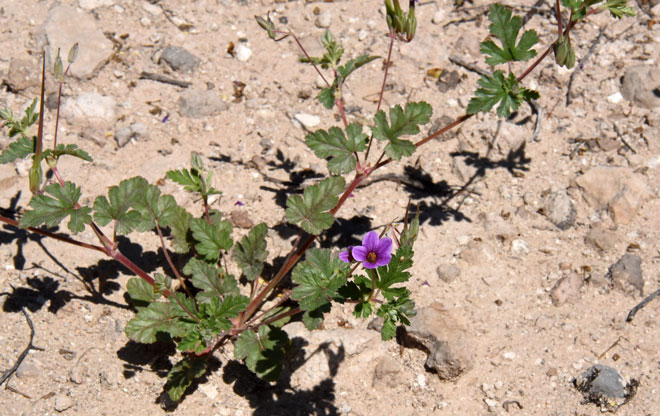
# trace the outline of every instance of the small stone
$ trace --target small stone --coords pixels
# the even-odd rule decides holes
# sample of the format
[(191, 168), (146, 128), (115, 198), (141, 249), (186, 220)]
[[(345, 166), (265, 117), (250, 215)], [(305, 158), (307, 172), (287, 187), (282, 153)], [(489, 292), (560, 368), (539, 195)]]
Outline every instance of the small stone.
[(595, 167), (573, 180), (572, 185), (580, 190), (587, 203), (596, 210), (607, 210), (611, 213), (614, 224), (630, 224), (640, 206), (653, 195), (641, 174), (634, 173), (632, 169), (620, 167)]
[(158, 16), (163, 13), (162, 8), (160, 7), (156, 4), (152, 4), (146, 1), (142, 1), (142, 8), (146, 11), (153, 16)]
[(545, 214), (550, 221), (561, 230), (567, 230), (575, 223), (576, 215), (576, 211), (572, 201), (565, 190), (560, 190), (549, 195), (545, 203)]
[(37, 62), (29, 59), (12, 59), (10, 63), (6, 81), (5, 81), (10, 90), (16, 93), (27, 89), (31, 87), (36, 87), (40, 85), (40, 76), (41, 72), (38, 70), (39, 66)]
[(254, 227), (254, 222), (250, 218), (246, 211), (236, 210), (232, 210), (229, 215), (230, 222), (235, 226), (240, 228), (247, 229)]
[(16, 376), (21, 379), (28, 378), (32, 378), (37, 377), (43, 373), (35, 364), (25, 361), (23, 361), (16, 371)]
[(84, 367), (80, 365), (77, 365), (70, 370), (69, 375), (69, 380), (74, 383), (77, 384), (82, 384), (85, 380), (86, 376)]
[(84, 10), (89, 11), (101, 7), (106, 7), (114, 5), (114, 0), (78, 0), (79, 7)]
[(62, 395), (58, 395), (55, 399), (55, 404), (54, 409), (58, 412), (63, 412), (74, 406), (75, 402), (73, 400), (70, 396)]
[(525, 240), (521, 239), (516, 239), (512, 241), (511, 246), (511, 253), (515, 256), (525, 256), (530, 253), (530, 249), (528, 245)]
[(593, 403), (599, 406), (602, 412), (609, 412), (614, 413), (619, 407), (627, 402), (635, 393), (637, 383), (627, 383), (623, 377), (616, 369), (604, 365), (596, 364), (588, 369), (577, 377), (573, 382), (575, 388), (583, 394), (586, 401)]
[(486, 398), (485, 397), (484, 402), (488, 407), (488, 409), (491, 413), (492, 412), (496, 411), (498, 404), (497, 400), (492, 399), (488, 398)]
[(235, 56), (239, 61), (244, 62), (248, 61), (251, 57), (252, 53), (251, 49), (246, 46), (242, 44), (241, 44), (235, 48)]
[(479, 57), (481, 53), (480, 50), (480, 41), (478, 37), (467, 35), (458, 38), (456, 42), (454, 47), (457, 54), (465, 56), (466, 55), (472, 57)]
[(372, 378), (372, 386), (375, 387), (386, 386), (392, 388), (396, 387), (400, 382), (397, 376), (401, 370), (401, 366), (399, 362), (387, 356), (383, 356), (378, 359)]
[(572, 273), (559, 279), (550, 291), (550, 295), (553, 305), (558, 306), (569, 303), (570, 304), (577, 302), (580, 298), (581, 292), (581, 288), (584, 282), (582, 277), (576, 273)]
[(518, 355), (514, 352), (510, 351), (503, 353), (503, 357), (508, 360), (511, 361), (515, 360), (517, 356)]
[(199, 385), (199, 389), (208, 399), (213, 400), (217, 397), (219, 393), (217, 387), (216, 387), (209, 383), (204, 383)]
[(332, 15), (329, 10), (325, 10), (319, 15), (315, 21), (315, 25), (320, 28), (328, 28), (331, 26), (332, 20)]
[(438, 9), (434, 14), (432, 19), (432, 23), (437, 24), (439, 24), (443, 22), (444, 20), (446, 15), (444, 10), (442, 9)]
[(650, 109), (656, 107), (660, 107), (660, 68), (656, 65), (646, 65), (642, 64), (627, 69), (623, 77), (621, 92), (626, 99), (632, 101), (634, 105)]
[(94, 92), (84, 93), (75, 98), (71, 98), (65, 101), (62, 107), (62, 116), (70, 120), (77, 121), (92, 121), (108, 123), (115, 121), (115, 101), (112, 97), (104, 96)]
[(429, 353), (425, 365), (435, 371), (441, 380), (455, 380), (472, 367), (474, 349), (466, 327), (464, 321), (457, 311), (446, 310), (440, 303), (435, 303), (428, 307), (417, 310), (417, 315), (411, 318), (411, 325), (405, 328), (408, 341), (415, 345), (423, 345)]
[(183, 48), (175, 46), (168, 46), (163, 52), (159, 58), (159, 62), (162, 61), (166, 62), (174, 71), (186, 71), (190, 72), (196, 69), (200, 63), (200, 59)]
[(436, 271), (438, 278), (446, 283), (450, 283), (456, 280), (457, 277), (459, 277), (461, 272), (459, 268), (453, 264), (444, 263), (437, 266)]
[(140, 23), (143, 27), (147, 28), (151, 26), (152, 22), (149, 18), (145, 16), (140, 19)]
[(299, 113), (294, 116), (294, 119), (300, 123), (304, 128), (309, 130), (319, 125), (321, 120), (319, 116), (303, 113)]
[(600, 223), (595, 223), (585, 237), (585, 243), (603, 252), (606, 252), (614, 248), (617, 242), (617, 236), (615, 232), (607, 229)]
[(617, 92), (607, 97), (608, 102), (612, 103), (613, 104), (617, 104), (622, 101), (624, 97), (623, 96), (620, 92)]
[(360, 29), (358, 32), (358, 40), (361, 41), (365, 40), (368, 36), (368, 32), (366, 30)]
[(631, 296), (637, 294), (641, 296), (643, 295), (644, 280), (642, 275), (641, 264), (641, 259), (639, 256), (632, 254), (625, 254), (614, 264), (609, 268), (607, 276), (608, 280), (610, 280), (615, 288)]
[(178, 103), (180, 111), (182, 115), (193, 118), (198, 118), (216, 115), (217, 114), (228, 109), (228, 105), (217, 92), (207, 90), (193, 89), (188, 89), (182, 93)]
[(135, 138), (144, 138), (148, 137), (149, 133), (148, 127), (143, 123), (139, 122), (135, 122), (130, 125), (130, 129), (133, 134)]
[(74, 65), (69, 69), (69, 74), (77, 78), (88, 79), (113, 56), (114, 51), (112, 42), (106, 38), (102, 31), (97, 27), (94, 19), (90, 14), (79, 11), (74, 8), (63, 5), (58, 5), (49, 10), (48, 16), (38, 36), (37, 49), (45, 48), (47, 56), (47, 67), (52, 67), (59, 47), (64, 60), (66, 58), (70, 49), (75, 43), (79, 43), (79, 52)]
[(115, 131), (115, 140), (118, 146), (121, 147), (125, 146), (130, 140), (133, 136), (133, 133), (129, 127), (121, 127)]

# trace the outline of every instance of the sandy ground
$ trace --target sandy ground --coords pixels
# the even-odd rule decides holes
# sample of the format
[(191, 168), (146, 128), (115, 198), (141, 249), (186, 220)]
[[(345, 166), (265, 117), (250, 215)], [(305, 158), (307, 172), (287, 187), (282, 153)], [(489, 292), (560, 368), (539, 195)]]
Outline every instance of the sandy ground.
[[(463, 320), (469, 340), (469, 370), (450, 383), (425, 369), (426, 352), (368, 338), (367, 322), (354, 319), (348, 308), (335, 308), (325, 324), (325, 332), (340, 328), (355, 332), (343, 335), (359, 346), (340, 356), (337, 343), (315, 355), (275, 385), (260, 384), (233, 356), (231, 346), (218, 354), (213, 368), (170, 413), (185, 415), (294, 415), (298, 414), (403, 415), (600, 415), (574, 388), (571, 380), (595, 363), (607, 364), (640, 383), (636, 395), (617, 412), (624, 415), (656, 415), (660, 406), (660, 300), (651, 303), (629, 324), (624, 318), (642, 296), (609, 287), (606, 277), (609, 267), (627, 253), (641, 257), (645, 296), (660, 286), (660, 209), (658, 198), (659, 113), (614, 98), (626, 69), (643, 62), (659, 62), (660, 27), (634, 4), (639, 16), (616, 21), (601, 13), (577, 28), (573, 39), (579, 59), (593, 50), (571, 84), (572, 103), (565, 105), (571, 71), (557, 68), (549, 58), (526, 80), (541, 93), (542, 125), (537, 140), (530, 141), (537, 117), (525, 103), (514, 118), (500, 123), (494, 114), (479, 115), (399, 164), (390, 164), (380, 173), (409, 174), (415, 181), (382, 180), (356, 192), (339, 213), (342, 219), (321, 244), (338, 249), (358, 241), (365, 232), (401, 219), (409, 200), (420, 206), (422, 225), (410, 287), (419, 308), (438, 302)], [(283, 200), (296, 187), (328, 172), (304, 144), (305, 130), (291, 120), (298, 112), (321, 116), (320, 129), (340, 124), (339, 118), (316, 101), (318, 79), (312, 69), (297, 62), (300, 54), (293, 40), (271, 43), (252, 18), (271, 10), (274, 22), (286, 21), (312, 55), (320, 53), (318, 18), (330, 13), (331, 29), (351, 57), (365, 53), (386, 56), (388, 41), (380, 0), (323, 2), (297, 1), (163, 0), (159, 1), (107, 0), (92, 10), (82, 10), (113, 41), (114, 55), (87, 79), (71, 78), (64, 87), (65, 100), (90, 91), (115, 99), (115, 115), (105, 120), (68, 118), (61, 123), (60, 140), (85, 148), (94, 158), (94, 163), (63, 159), (59, 169), (83, 188), (83, 201), (90, 201), (124, 178), (141, 175), (176, 197), (179, 203), (199, 212), (199, 203), (164, 178), (167, 170), (187, 166), (191, 152), (199, 152), (215, 173), (215, 186), (224, 192), (213, 207), (240, 219), (269, 224), (269, 261), (286, 254), (293, 235), (285, 220)], [(124, 297), (127, 270), (98, 255), (4, 226), (0, 228), (0, 283), (3, 330), (0, 334), (0, 370), (10, 368), (28, 343), (29, 329), (20, 308), (26, 308), (35, 326), (34, 346), (19, 372), (0, 391), (1, 415), (104, 415), (165, 413), (161, 397), (174, 350), (170, 345), (139, 345), (128, 341), (122, 330), (133, 314)], [(449, 61), (452, 54), (487, 70), (477, 46), (487, 34), (486, 1), (476, 0), (458, 9), (447, 0), (418, 5), (418, 35), (411, 44), (396, 44), (385, 96), (387, 106), (423, 99), (432, 105), (437, 126), (462, 114), (479, 75)], [(5, 79), (12, 59), (30, 59), (38, 72), (38, 34), (54, 0), (0, 1), (0, 76)], [(629, 168), (649, 191), (625, 224), (589, 204), (574, 180), (598, 166)], [(353, 74), (344, 92), (350, 120), (366, 123), (374, 114), (383, 71), (382, 59)], [(193, 118), (181, 114), (178, 101), (186, 88), (139, 78), (143, 70), (191, 82), (191, 88), (218, 92), (228, 107), (212, 116)], [(17, 210), (30, 202), (24, 164), (0, 166), (0, 207)], [(150, 273), (162, 266), (154, 236), (133, 234), (119, 246)], [(542, 51), (557, 33), (547, 0), (535, 14), (530, 2), (516, 11), (530, 16), (525, 26), (539, 31)], [(563, 231), (548, 220), (547, 197), (565, 189), (575, 208), (575, 220)], [(192, 72), (174, 71), (157, 58), (167, 45), (181, 46), (201, 60)], [(35, 84), (17, 92), (1, 89), (0, 102), (18, 111), (39, 94)], [(149, 133), (119, 148), (114, 132), (135, 122), (146, 124)], [(550, 296), (559, 279), (577, 275), (577, 284), (557, 306)], [(391, 383), (377, 382), (374, 368), (385, 359), (391, 366)], [(449, 282), (440, 279), (436, 269), (449, 263), (461, 272)], [(584, 239), (597, 226), (607, 231), (602, 248)], [(252, 56), (244, 62), (227, 52), (229, 46), (250, 48)], [(47, 137), (50, 141), (56, 114), (46, 114)], [(444, 70), (440, 83), (426, 74), (434, 67)], [(234, 100), (236, 81), (244, 83), (243, 99)], [(83, 7), (90, 2), (64, 0), (60, 4)], [(93, 234), (86, 230), (78, 238), (92, 242)], [(606, 36), (592, 48), (603, 27)], [(236, 226), (236, 239), (247, 231)]]

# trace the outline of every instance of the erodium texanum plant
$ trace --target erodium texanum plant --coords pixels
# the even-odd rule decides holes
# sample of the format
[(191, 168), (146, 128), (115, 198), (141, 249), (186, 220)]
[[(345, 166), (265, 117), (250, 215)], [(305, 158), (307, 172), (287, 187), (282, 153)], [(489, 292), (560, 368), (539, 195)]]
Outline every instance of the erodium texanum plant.
[[(385, 111), (380, 108), (394, 41), (412, 42), (416, 33), (415, 2), (411, 0), (406, 13), (397, 0), (384, 0), (390, 40), (380, 96), (373, 119), (367, 126), (348, 122), (342, 90), (352, 73), (380, 57), (361, 55), (341, 63), (345, 52), (329, 30), (320, 38), (326, 52), (320, 57), (309, 56), (293, 32), (277, 28), (267, 15), (255, 19), (275, 42), (291, 36), (303, 52), (302, 62), (310, 64), (327, 85), (316, 98), (328, 109), (338, 109), (342, 125), (308, 133), (305, 142), (317, 157), (326, 161), (330, 176), (287, 198), (286, 219), (301, 229), (282, 267), (273, 275), (265, 275), (267, 225), (261, 222), (239, 241), (232, 240), (232, 225), (209, 205), (209, 196), (222, 192), (211, 186), (212, 172), (205, 169), (202, 157), (193, 153), (189, 169), (167, 171), (167, 178), (200, 197), (204, 213), (198, 218), (179, 205), (175, 199), (141, 177), (127, 178), (95, 198), (91, 206), (80, 205), (81, 188), (65, 178), (56, 166), (60, 157), (69, 156), (91, 161), (90, 155), (73, 144), (57, 144), (57, 121), (52, 148), (43, 149), (43, 128), (45, 63), (42, 69), (42, 92), (19, 120), (8, 108), (0, 112), (10, 138), (16, 138), (0, 156), (1, 164), (31, 157), (29, 188), (34, 196), (18, 221), (7, 216), (0, 216), (2, 222), (84, 248), (99, 251), (121, 263), (136, 276), (125, 287), (136, 312), (124, 330), (131, 340), (150, 344), (165, 335), (175, 342), (182, 357), (169, 372), (166, 388), (172, 400), (179, 400), (194, 380), (207, 372), (206, 362), (223, 344), (234, 343), (234, 356), (264, 380), (276, 380), (289, 344), (287, 333), (280, 328), (291, 319), (301, 319), (309, 330), (318, 329), (333, 303), (354, 304), (354, 315), (365, 318), (375, 315), (383, 318), (382, 339), (394, 338), (397, 325), (408, 325), (415, 308), (406, 285), (414, 257), (413, 244), (419, 232), (419, 218), (406, 212), (402, 227), (388, 226), (380, 236), (374, 231), (367, 233), (360, 247), (339, 247), (334, 251), (312, 247), (318, 236), (331, 227), (344, 202), (366, 178), (382, 166), (412, 155), (416, 149), (480, 112), (495, 110), (500, 117), (507, 117), (525, 101), (534, 100), (540, 95), (522, 84), (523, 79), (553, 51), (557, 63), (571, 69), (577, 60), (570, 39), (571, 30), (588, 16), (607, 10), (616, 18), (635, 14), (622, 0), (557, 0), (553, 7), (558, 29), (557, 39), (540, 55), (533, 48), (540, 40), (534, 29), (521, 32), (522, 19), (501, 5), (493, 4), (488, 13), (490, 36), (480, 44), (487, 65), (494, 67), (492, 74), (483, 75), (464, 115), (427, 137), (412, 141), (431, 117), (432, 107), (424, 102), (411, 102)], [(149, 275), (118, 250), (117, 236), (143, 231), (156, 236), (169, 267), (168, 274)], [(52, 228), (65, 222), (72, 235), (90, 227), (99, 243), (95, 244), (53, 233)], [(75, 45), (68, 55), (66, 71), (59, 53), (52, 70), (61, 87), (78, 50)], [(511, 62), (535, 60), (519, 75), (511, 71)], [(187, 264), (179, 271), (170, 257), (170, 251), (187, 257)], [(228, 272), (227, 262), (234, 263), (248, 285), (239, 285), (239, 280)], [(291, 290), (281, 283), (288, 275), (295, 286)], [(35, 122), (39, 126), (36, 136), (29, 133)], [(53, 175), (44, 176), (43, 164)], [(562, 11), (569, 15), (568, 22), (562, 20)]]

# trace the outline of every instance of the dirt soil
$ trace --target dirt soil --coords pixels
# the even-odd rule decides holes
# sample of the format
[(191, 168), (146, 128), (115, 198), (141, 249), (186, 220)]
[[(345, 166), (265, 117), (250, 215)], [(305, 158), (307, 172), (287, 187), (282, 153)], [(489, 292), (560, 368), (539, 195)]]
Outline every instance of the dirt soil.
[[(468, 340), (468, 370), (448, 382), (424, 367), (427, 351), (368, 336), (367, 322), (354, 319), (349, 308), (334, 308), (321, 334), (338, 329), (358, 347), (344, 349), (329, 336), (329, 343), (289, 368), (275, 386), (259, 382), (234, 358), (231, 346), (217, 353), (213, 368), (176, 406), (162, 398), (166, 374), (176, 357), (170, 344), (139, 345), (129, 341), (122, 330), (134, 313), (123, 294), (129, 272), (103, 256), (5, 226), (0, 227), (0, 291), (1, 297), (0, 370), (10, 369), (28, 343), (30, 332), (21, 308), (26, 310), (34, 324), (36, 346), (0, 392), (0, 415), (150, 415), (167, 413), (186, 415), (596, 415), (601, 411), (574, 388), (571, 381), (596, 362), (614, 367), (627, 379), (640, 382), (635, 396), (616, 412), (622, 415), (658, 415), (660, 407), (660, 299), (650, 303), (628, 324), (625, 316), (643, 298), (637, 290), (613, 287), (606, 273), (625, 253), (640, 257), (645, 297), (660, 287), (659, 111), (640, 107), (618, 96), (624, 71), (638, 64), (660, 62), (660, 26), (634, 4), (638, 16), (615, 21), (603, 12), (577, 27), (572, 40), (579, 60), (591, 54), (575, 71), (558, 68), (549, 57), (525, 81), (540, 92), (541, 130), (532, 141), (538, 115), (526, 104), (509, 120), (501, 121), (492, 113), (479, 115), (427, 145), (403, 163), (393, 163), (373, 175), (393, 174), (356, 191), (339, 213), (340, 221), (320, 243), (337, 251), (358, 242), (364, 233), (401, 220), (409, 200), (420, 206), (422, 224), (410, 286), (418, 309), (440, 304), (462, 320)], [(82, 187), (83, 201), (88, 203), (124, 178), (141, 175), (175, 197), (180, 204), (199, 213), (199, 203), (164, 177), (167, 170), (188, 166), (191, 152), (199, 152), (215, 174), (213, 184), (224, 192), (212, 205), (233, 218), (237, 240), (251, 223), (268, 223), (269, 262), (286, 254), (295, 236), (284, 218), (285, 196), (327, 174), (326, 166), (304, 145), (305, 129), (293, 118), (300, 112), (321, 117), (315, 129), (341, 125), (337, 111), (328, 111), (317, 102), (319, 79), (311, 67), (297, 62), (301, 54), (292, 38), (272, 43), (252, 18), (269, 12), (278, 26), (286, 22), (313, 56), (321, 53), (319, 39), (327, 22), (349, 57), (365, 54), (387, 56), (388, 39), (381, 0), (292, 1), (246, 0), (61, 0), (58, 4), (79, 7), (112, 42), (113, 54), (87, 79), (69, 78), (63, 89), (64, 101), (92, 91), (115, 99), (114, 114), (99, 120), (69, 116), (60, 123), (60, 143), (76, 143), (94, 157), (94, 163), (62, 158), (59, 171)], [(477, 44), (487, 36), (487, 1), (475, 0), (457, 8), (450, 0), (419, 3), (417, 36), (411, 44), (395, 44), (385, 95), (385, 106), (424, 99), (434, 107), (434, 129), (462, 114), (480, 76), (448, 59), (452, 54), (487, 71)], [(39, 35), (54, 0), (0, 1), (0, 78), (6, 81), (12, 60), (25, 59), (39, 74)], [(625, 167), (646, 188), (618, 219), (606, 208), (596, 206), (575, 181), (594, 167)], [(367, 123), (373, 116), (383, 73), (382, 58), (351, 75), (344, 94), (349, 121)], [(0, 207), (19, 212), (29, 204), (25, 162), (0, 166)], [(555, 39), (556, 26), (550, 2), (509, 2), (540, 35), (540, 51)], [(151, 274), (163, 268), (163, 260), (154, 234), (130, 234), (119, 247)], [(215, 114), (198, 118), (184, 115), (178, 103), (182, 94), (191, 89), (215, 91), (224, 101)], [(157, 59), (169, 45), (182, 47), (201, 60), (192, 71), (176, 71)], [(39, 93), (37, 82), (15, 91), (4, 83), (0, 103), (18, 112)], [(149, 130), (119, 147), (114, 134), (135, 122)], [(550, 221), (557, 194), (571, 201), (560, 228)], [(193, 84), (187, 88), (140, 78), (143, 70)], [(56, 111), (47, 110), (46, 143), (52, 141)], [(439, 273), (450, 265), (461, 271), (458, 276)], [(385, 383), (375, 367), (388, 362)], [(435, 67), (443, 71), (439, 81), (426, 73)], [(574, 72), (570, 105), (566, 105), (567, 88)], [(90, 230), (76, 238), (95, 243)], [(4, 129), (0, 149), (10, 143)], [(523, 63), (512, 66), (520, 74)]]

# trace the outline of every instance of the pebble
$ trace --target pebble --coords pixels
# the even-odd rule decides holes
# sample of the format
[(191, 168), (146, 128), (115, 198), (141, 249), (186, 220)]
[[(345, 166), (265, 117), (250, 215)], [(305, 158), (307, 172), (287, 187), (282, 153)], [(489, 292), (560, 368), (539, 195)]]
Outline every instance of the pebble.
[(618, 261), (609, 268), (607, 275), (607, 277), (612, 283), (615, 288), (629, 295), (633, 296), (636, 294), (642, 296), (643, 294), (644, 281), (641, 266), (641, 259), (639, 256), (632, 254), (624, 254)]
[(62, 116), (70, 120), (83, 121), (94, 121), (111, 122), (115, 120), (115, 108), (116, 104), (114, 99), (109, 96), (103, 96), (93, 91), (88, 93), (84, 93), (75, 98), (70, 98), (65, 101), (62, 107)]
[(317, 17), (315, 21), (315, 25), (320, 28), (328, 28), (331, 26), (332, 20), (332, 15), (329, 10), (325, 10)]
[(627, 402), (629, 397), (633, 394), (635, 388), (631, 384), (627, 384), (625, 380), (617, 370), (608, 366), (597, 364), (587, 369), (574, 380), (574, 387), (583, 394), (586, 402), (594, 403), (600, 407), (601, 412), (609, 412), (614, 413), (622, 405)]
[(146, 11), (153, 16), (158, 16), (163, 13), (162, 9), (158, 5), (149, 3), (149, 2), (144, 1), (143, 3), (142, 1), (142, 8)]
[(101, 7), (114, 6), (114, 0), (78, 0), (78, 4), (81, 9), (88, 11)]
[(424, 346), (428, 352), (425, 365), (434, 371), (441, 380), (448, 381), (455, 380), (473, 367), (474, 348), (463, 319), (456, 310), (452, 311), (445, 309), (441, 303), (434, 303), (428, 307), (417, 309), (417, 315), (410, 319), (412, 325), (405, 327), (407, 340)]
[(401, 371), (401, 366), (398, 361), (388, 356), (382, 356), (377, 361), (377, 363), (374, 369), (372, 380), (372, 387), (386, 386), (392, 388), (396, 387), (401, 382), (397, 376)]
[(299, 113), (294, 115), (294, 120), (298, 121), (304, 128), (309, 130), (319, 125), (321, 120), (319, 116), (303, 113)]
[(204, 383), (199, 385), (199, 389), (208, 399), (213, 400), (217, 397), (219, 393), (217, 387), (214, 386), (209, 383)]
[(598, 211), (606, 210), (610, 213), (615, 224), (629, 224), (633, 219), (641, 205), (653, 195), (649, 189), (642, 175), (635, 173), (632, 169), (620, 167), (594, 167), (572, 181), (572, 186), (578, 188), (589, 205)]
[(235, 226), (244, 229), (248, 229), (253, 227), (255, 222), (251, 219), (246, 211), (238, 210), (234, 210), (230, 212), (229, 217), (230, 222)]
[(437, 24), (439, 24), (443, 22), (445, 18), (446, 14), (444, 10), (440, 9), (434, 13), (432, 20), (432, 23)]
[(660, 68), (656, 65), (641, 64), (628, 68), (624, 74), (621, 88), (621, 92), (624, 97), (635, 105), (645, 108), (651, 109), (656, 107), (660, 107), (660, 95), (656, 92), (660, 86)]
[(436, 271), (438, 278), (446, 283), (450, 283), (456, 280), (457, 277), (459, 277), (461, 272), (459, 268), (453, 264), (444, 263), (437, 266)]
[(620, 91), (607, 97), (608, 102), (612, 103), (613, 104), (617, 104), (622, 101), (624, 97), (623, 96)]
[(63, 395), (59, 395), (55, 397), (55, 402), (54, 409), (58, 412), (63, 412), (69, 409), (74, 406), (75, 402), (73, 400), (70, 396)]
[(606, 252), (614, 248), (617, 242), (617, 236), (615, 232), (607, 229), (600, 223), (595, 223), (585, 237), (585, 243), (603, 252)]
[(32, 363), (26, 362), (28, 361), (23, 361), (16, 371), (16, 376), (21, 379), (28, 378), (33, 378), (37, 377), (43, 373), (39, 368), (39, 367)]
[(560, 190), (549, 195), (545, 202), (545, 213), (547, 217), (555, 226), (561, 230), (566, 230), (574, 225), (576, 218), (576, 211), (573, 202), (565, 190)]
[(239, 61), (244, 62), (248, 61), (252, 55), (252, 50), (248, 47), (245, 45), (241, 44), (235, 48), (235, 56)]
[(368, 32), (366, 30), (362, 29), (361, 28), (358, 32), (358, 40), (361, 41), (365, 40), (368, 36)]
[(36, 60), (26, 59), (12, 59), (9, 66), (6, 83), (11, 91), (18, 92), (25, 90), (31, 87), (36, 87), (40, 85), (40, 71), (38, 71), (39, 65)]
[(524, 256), (530, 253), (530, 249), (528, 245), (525, 240), (521, 239), (516, 239), (511, 242), (511, 251), (514, 256)]
[(568, 275), (563, 277), (556, 282), (550, 292), (550, 296), (553, 306), (559, 306), (565, 304), (573, 304), (580, 300), (581, 293), (581, 289), (584, 283), (583, 277), (575, 273), (571, 273)]
[(200, 59), (182, 47), (174, 46), (168, 46), (162, 53), (158, 61), (165, 61), (174, 71), (186, 71), (190, 72), (196, 69), (200, 63)]
[(68, 6), (59, 5), (51, 8), (38, 36), (37, 49), (41, 51), (41, 47), (46, 47), (47, 55), (47, 66), (51, 66), (55, 59), (59, 47), (65, 60), (71, 47), (77, 42), (79, 43), (79, 52), (75, 64), (71, 66), (69, 74), (79, 79), (90, 79), (98, 69), (110, 59), (114, 51), (112, 42), (106, 38), (102, 31), (97, 27), (94, 18), (90, 15)]
[(228, 105), (217, 92), (207, 90), (193, 89), (188, 89), (182, 93), (178, 103), (181, 114), (188, 117), (197, 118), (212, 116), (228, 109)]
[(514, 352), (510, 351), (503, 353), (503, 357), (508, 360), (511, 361), (515, 360), (517, 356), (518, 355)]

